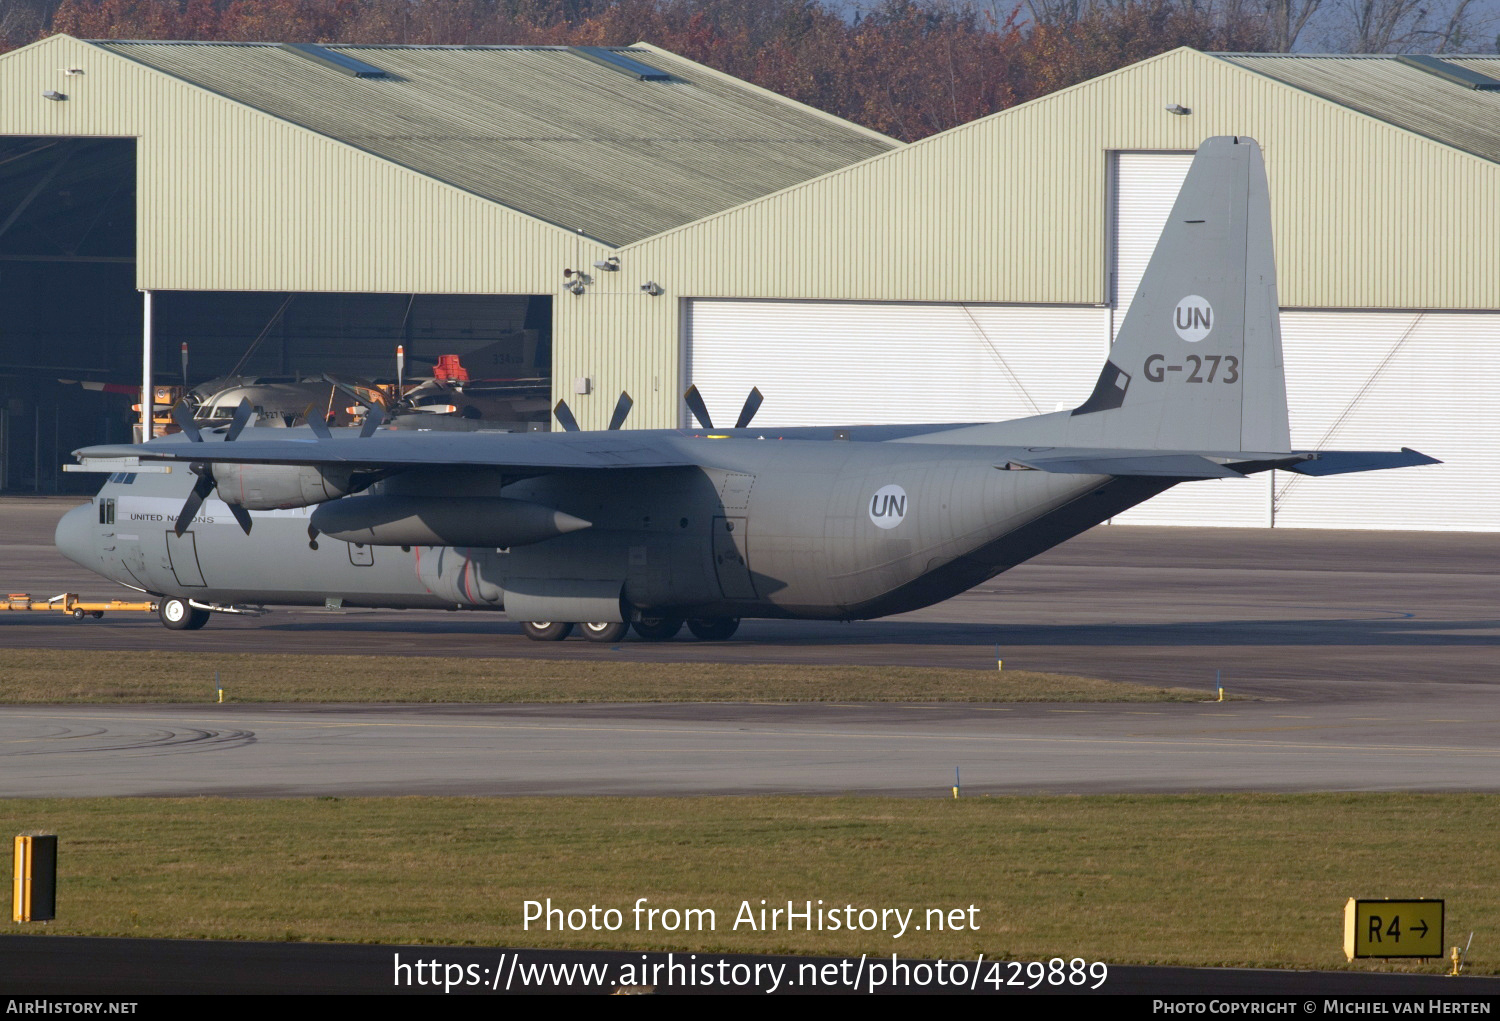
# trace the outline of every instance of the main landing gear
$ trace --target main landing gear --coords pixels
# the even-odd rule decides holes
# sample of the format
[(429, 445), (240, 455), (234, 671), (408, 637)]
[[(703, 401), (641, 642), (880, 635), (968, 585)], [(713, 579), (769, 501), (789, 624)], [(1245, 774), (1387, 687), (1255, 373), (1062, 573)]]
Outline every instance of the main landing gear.
[(732, 617), (684, 619), (672, 617), (644, 617), (632, 624), (620, 622), (586, 622), (577, 624), (564, 622), (523, 622), (522, 627), (527, 637), (536, 641), (561, 641), (567, 638), (576, 626), (586, 640), (599, 643), (614, 643), (623, 639), (629, 630), (634, 630), (640, 639), (652, 642), (669, 641), (677, 635), (685, 623), (691, 633), (701, 641), (719, 641), (727, 639), (735, 633), (741, 620)]

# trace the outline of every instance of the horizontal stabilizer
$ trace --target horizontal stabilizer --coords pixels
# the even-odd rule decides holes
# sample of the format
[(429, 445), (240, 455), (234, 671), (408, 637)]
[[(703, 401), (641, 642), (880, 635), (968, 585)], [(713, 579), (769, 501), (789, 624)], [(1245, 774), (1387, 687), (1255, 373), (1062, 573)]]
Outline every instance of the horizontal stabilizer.
[(1010, 460), (1005, 467), (1031, 469), (1050, 473), (1067, 474), (1157, 477), (1187, 479), (1220, 478), (1242, 478), (1243, 474), (1200, 454), (1192, 453), (1106, 452), (1072, 451), (1049, 457), (1031, 457)]
[(1315, 453), (1312, 459), (1302, 461), (1286, 469), (1308, 476), (1322, 476), (1443, 463), (1437, 459), (1403, 446), (1399, 452), (1362, 451), (1324, 451)]

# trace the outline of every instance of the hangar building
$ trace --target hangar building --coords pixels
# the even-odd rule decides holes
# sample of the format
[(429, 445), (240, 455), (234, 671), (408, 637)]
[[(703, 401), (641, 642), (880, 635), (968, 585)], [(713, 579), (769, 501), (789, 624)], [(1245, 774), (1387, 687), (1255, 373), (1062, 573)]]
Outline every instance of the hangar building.
[[(1250, 135), (1264, 148), (1271, 189), (1293, 444), (1322, 449), (1419, 449), (1447, 462), (1440, 466), (1312, 480), (1284, 472), (1180, 486), (1115, 520), (1133, 523), (1468, 530), (1500, 530), (1500, 239), (1500, 58), (1214, 55), (1179, 49), (627, 247), (619, 258), (681, 299), (645, 307), (656, 320), (632, 325), (630, 351), (680, 348), (684, 384), (696, 382), (712, 406), (732, 411), (752, 381), (768, 395), (756, 424), (860, 421), (876, 409), (885, 421), (993, 420), (1077, 406), (1088, 394), (1198, 143), (1213, 135)], [(605, 352), (579, 345), (560, 375), (607, 377), (613, 368)]]
[[(1417, 447), (1445, 465), (1313, 481), (1284, 473), (1185, 485), (1116, 520), (1136, 523), (1500, 530), (1500, 410), (1491, 397), (1500, 379), (1492, 352), (1500, 341), (1500, 58), (1167, 54), (907, 146), (647, 46), (605, 50), (99, 43), (57, 37), (0, 58), (0, 197), (0, 295), (30, 312), (28, 342), (0, 328), (0, 369), (24, 411), (24, 380), (46, 350), (49, 375), (89, 350), (94, 366), (140, 372), (141, 291), (154, 292), (157, 377), (174, 372), (177, 340), (189, 336), (225, 366), (252, 344), (269, 369), (306, 366), (387, 375), (392, 344), (436, 338), (460, 352), (510, 336), (589, 428), (603, 426), (621, 389), (637, 400), (629, 426), (689, 425), (679, 394), (696, 382), (717, 414), (730, 420), (751, 384), (767, 395), (756, 425), (1002, 419), (1079, 403), (1088, 392), (1195, 148), (1208, 135), (1249, 134), (1264, 146), (1270, 178), (1294, 444), (1333, 449)], [(115, 217), (75, 208), (52, 187), (78, 168), (112, 164), (130, 172), (135, 199)], [(56, 255), (77, 237), (72, 255), (134, 262), (11, 262), (9, 252)], [(28, 147), (99, 147), (57, 168)], [(46, 196), (55, 239), (20, 231)], [(72, 195), (112, 196), (120, 171), (103, 171)], [(99, 313), (104, 267), (114, 267), (117, 315)], [(115, 330), (97, 349), (77, 342)]]
[[(591, 267), (622, 247), (892, 149), (896, 141), (654, 48), (340, 46), (81, 41), (58, 35), (0, 58), (0, 489), (43, 492), (97, 485), (97, 479), (58, 472), (71, 448), (130, 436), (129, 397), (88, 390), (60, 378), (138, 388), (147, 336), (158, 385), (180, 379), (180, 345), (188, 342), (193, 383), (232, 372), (266, 376), (334, 373), (394, 378), (396, 345), (413, 355), (460, 354), (476, 377), (550, 377), (559, 343), (608, 344), (574, 321), (583, 308), (564, 285), (621, 273)], [(659, 300), (638, 288), (642, 277), (613, 307)], [(664, 391), (677, 383), (664, 366), (654, 370)]]

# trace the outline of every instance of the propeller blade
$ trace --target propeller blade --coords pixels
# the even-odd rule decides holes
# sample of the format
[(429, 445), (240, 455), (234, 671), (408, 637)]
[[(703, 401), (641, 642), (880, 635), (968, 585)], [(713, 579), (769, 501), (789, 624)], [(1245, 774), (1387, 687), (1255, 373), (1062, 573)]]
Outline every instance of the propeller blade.
[(200, 473), (174, 525), (174, 532), (178, 537), (182, 536), (205, 500), (215, 487), (215, 482), (209, 466), (193, 464), (192, 468)]
[(225, 437), (226, 442), (235, 440), (254, 416), (255, 412), (248, 398), (242, 398), (241, 402), (235, 411)]
[(570, 409), (563, 400), (559, 400), (553, 410), (554, 415), (565, 431), (571, 432), (580, 431), (577, 421)]
[(373, 409), (379, 406), (360, 393), (358, 389), (343, 381), (325, 372), (320, 375), (323, 380), (367, 409)]
[(332, 435), (325, 421), (316, 404), (309, 405), (303, 412), (303, 419), (319, 439), (331, 439)]
[(252, 520), (250, 514), (243, 506), (231, 503), (227, 505), (231, 513), (235, 518), (245, 534), (250, 534), (252, 525)]
[(398, 345), (396, 349), (397, 389), (397, 393), (398, 399), (404, 392), (405, 362), (404, 346)]
[(184, 391), (188, 390), (188, 384), (189, 348), (187, 342), (181, 342), (180, 354), (182, 378)]
[(763, 396), (757, 388), (753, 388), (747, 397), (735, 426), (738, 429), (747, 428), (763, 402)]
[(704, 429), (712, 429), (713, 425), (702, 396), (695, 384), (684, 393), (684, 399), (693, 415)]
[(617, 430), (621, 428), (633, 405), (633, 401), (627, 392), (621, 392), (608, 427), (611, 430)]
[(174, 421), (191, 442), (198, 443), (203, 442), (201, 434), (194, 420), (193, 412), (184, 399), (173, 406), (171, 414)]
[(379, 406), (370, 405), (361, 427), (360, 438), (369, 438), (385, 421), (386, 417), (384, 412)]

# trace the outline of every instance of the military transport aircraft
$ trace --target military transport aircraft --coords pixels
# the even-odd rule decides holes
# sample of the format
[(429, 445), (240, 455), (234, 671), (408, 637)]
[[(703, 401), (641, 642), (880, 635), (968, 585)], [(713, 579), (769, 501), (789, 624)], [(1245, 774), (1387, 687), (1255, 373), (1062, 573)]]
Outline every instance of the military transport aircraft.
[[(579, 430), (563, 404), (556, 411), (567, 431), (548, 433), (418, 433), (383, 429), (373, 413), (359, 430), (312, 428), (244, 431), (249, 407), (223, 432), (200, 431), (184, 420), (182, 434), (143, 444), (84, 448), (78, 458), (115, 474), (92, 504), (71, 511), (57, 527), (57, 544), (68, 557), (126, 585), (162, 597), (160, 617), (170, 628), (200, 628), (211, 612), (266, 604), (502, 609), (536, 640), (562, 640), (577, 625), (594, 641), (617, 641), (631, 625), (647, 641), (672, 638), (685, 622), (699, 639), (727, 639), (744, 617), (867, 619), (916, 609), (949, 598), (1183, 481), (1238, 477), (1277, 468), (1314, 476), (1436, 462), (1417, 452), (1295, 452), (1290, 445), (1266, 182), (1259, 147), (1249, 138), (1215, 137), (1200, 148), (1113, 348), (1087, 401), (1073, 410), (989, 424), (777, 429), (736, 428), (713, 430)], [(622, 395), (614, 427), (630, 406)]]

